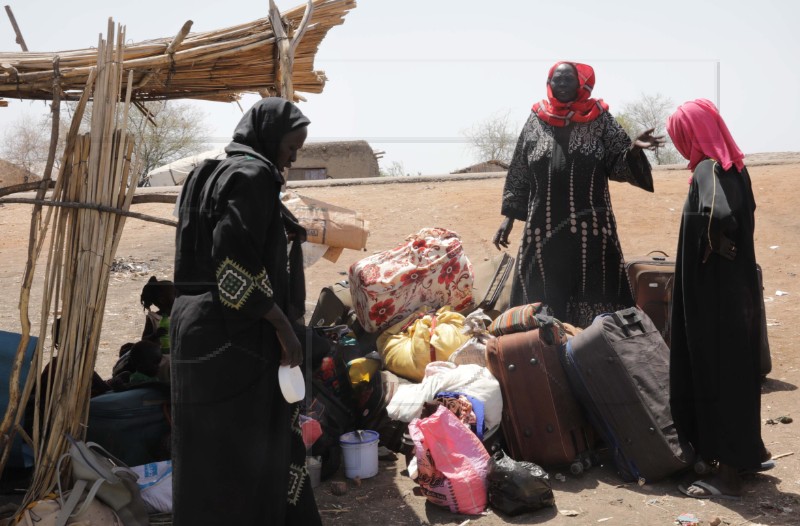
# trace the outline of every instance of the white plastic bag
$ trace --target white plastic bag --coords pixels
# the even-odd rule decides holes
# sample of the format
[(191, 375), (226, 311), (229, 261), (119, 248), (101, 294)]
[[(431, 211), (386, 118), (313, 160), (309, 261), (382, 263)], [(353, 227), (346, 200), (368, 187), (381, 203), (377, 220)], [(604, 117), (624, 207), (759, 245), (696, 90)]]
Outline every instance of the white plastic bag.
[(475, 398), (484, 404), (484, 426), (487, 432), (500, 424), (503, 404), (499, 383), (487, 368), (472, 364), (457, 366), (449, 362), (438, 361), (427, 364), (425, 376), (421, 383), (401, 383), (387, 406), (388, 415), (393, 420), (408, 422), (421, 415), (424, 403), (433, 401), (437, 394), (443, 391), (458, 392)]
[(474, 364), (486, 367), (486, 347), (488, 340), (494, 338), (486, 329), (487, 324), (492, 322), (490, 317), (484, 313), (482, 309), (478, 308), (466, 317), (463, 325), (462, 332), (471, 337), (450, 355), (448, 361), (457, 365)]
[(139, 475), (138, 483), (142, 497), (149, 513), (172, 513), (172, 465), (170, 460), (166, 460), (133, 467), (130, 468)]

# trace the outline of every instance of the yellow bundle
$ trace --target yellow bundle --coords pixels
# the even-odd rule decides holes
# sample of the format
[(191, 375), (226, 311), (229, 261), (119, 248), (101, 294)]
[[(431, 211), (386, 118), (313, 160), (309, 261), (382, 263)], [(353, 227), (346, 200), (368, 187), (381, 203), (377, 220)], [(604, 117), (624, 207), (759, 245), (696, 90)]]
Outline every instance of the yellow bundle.
[(434, 313), (428, 313), (424, 310), (419, 310), (404, 320), (391, 327), (382, 333), (377, 342), (377, 346), (384, 360), (385, 368), (399, 376), (418, 382), (423, 379), (425, 368), (430, 361), (446, 361), (452, 353), (469, 339), (469, 335), (462, 333), (465, 317), (453, 311), (449, 306), (444, 306)]

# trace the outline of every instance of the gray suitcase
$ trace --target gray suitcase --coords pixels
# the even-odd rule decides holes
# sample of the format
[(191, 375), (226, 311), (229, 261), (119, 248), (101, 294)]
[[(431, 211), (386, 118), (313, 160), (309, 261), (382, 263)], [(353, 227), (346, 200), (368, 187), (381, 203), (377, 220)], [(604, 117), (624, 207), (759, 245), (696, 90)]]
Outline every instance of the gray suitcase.
[(562, 356), (568, 378), (578, 399), (587, 411), (590, 421), (603, 437), (611, 452), (618, 472), (624, 480), (643, 483), (656, 481), (693, 465), (694, 453), (690, 446), (680, 443), (669, 408), (669, 350), (656, 327), (643, 311), (634, 307), (596, 318), (589, 327), (569, 340)]

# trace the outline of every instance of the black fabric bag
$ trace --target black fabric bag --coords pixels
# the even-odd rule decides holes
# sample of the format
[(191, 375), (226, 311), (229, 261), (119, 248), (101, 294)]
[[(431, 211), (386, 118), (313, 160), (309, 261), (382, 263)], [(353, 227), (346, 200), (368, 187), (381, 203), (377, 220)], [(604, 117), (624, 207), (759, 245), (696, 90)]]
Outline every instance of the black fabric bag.
[(318, 380), (311, 380), (312, 394), (310, 405), (306, 409), (305, 414), (319, 421), (322, 434), (312, 446), (311, 456), (321, 456), (321, 479), (326, 479), (334, 475), (341, 465), (342, 455), (339, 439), (341, 435), (354, 429), (354, 419), (351, 407), (333, 393)]
[(488, 486), (488, 498), (492, 507), (508, 515), (516, 515), (554, 505), (555, 500), (549, 480), (549, 475), (539, 466), (531, 462), (513, 460), (501, 450), (494, 453), (489, 462), (487, 478)]
[(171, 458), (170, 439), (171, 426), (169, 420), (170, 404), (169, 386), (155, 383), (136, 385), (127, 390), (108, 393), (94, 397), (90, 401), (86, 440), (97, 443), (130, 466), (136, 466)]

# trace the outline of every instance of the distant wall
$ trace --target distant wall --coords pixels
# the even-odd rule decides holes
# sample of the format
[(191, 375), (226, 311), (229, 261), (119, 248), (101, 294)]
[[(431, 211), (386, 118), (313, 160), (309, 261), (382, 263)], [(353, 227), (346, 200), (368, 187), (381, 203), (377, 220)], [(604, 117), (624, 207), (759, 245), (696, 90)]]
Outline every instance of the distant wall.
[(10, 162), (0, 159), (0, 187), (5, 187), (39, 180), (40, 177)]
[(340, 142), (332, 142), (306, 143), (298, 153), (297, 160), (288, 171), (288, 181), (305, 180), (336, 179), (379, 177), (379, 165), (372, 149), (366, 141), (342, 141)]
[(508, 164), (495, 160), (485, 161), (450, 173), (456, 174), (477, 173), (485, 173), (502, 171), (506, 171), (508, 168)]

